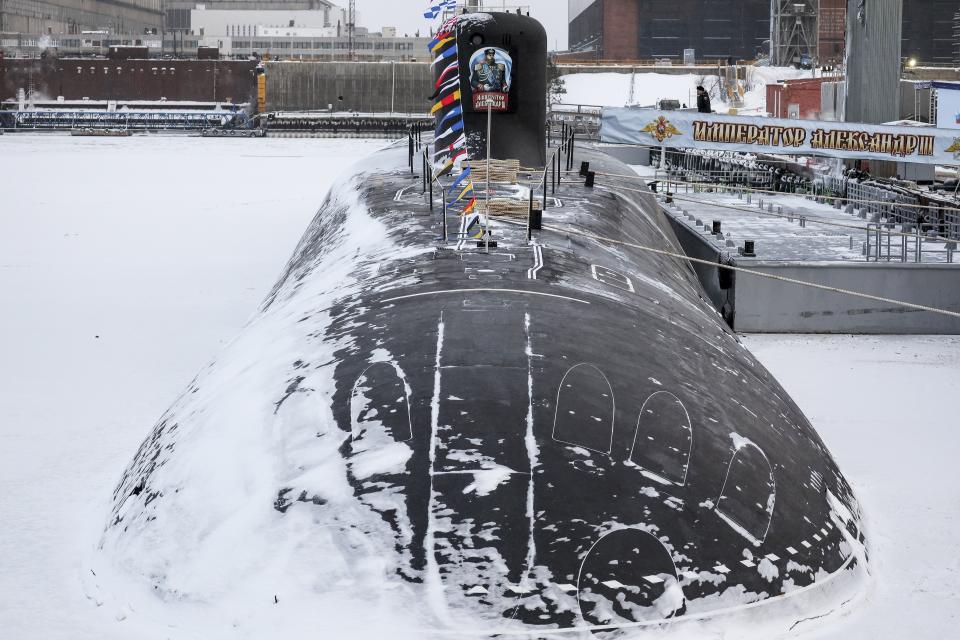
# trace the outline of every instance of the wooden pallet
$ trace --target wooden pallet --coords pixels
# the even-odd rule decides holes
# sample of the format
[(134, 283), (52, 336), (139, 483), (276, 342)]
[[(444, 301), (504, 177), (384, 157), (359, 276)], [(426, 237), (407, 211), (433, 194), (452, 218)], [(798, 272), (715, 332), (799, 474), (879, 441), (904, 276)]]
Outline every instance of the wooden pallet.
[[(496, 183), (503, 183), (516, 184), (518, 180), (518, 174), (520, 171), (520, 164), (519, 160), (497, 160), (491, 159), (490, 164), (490, 181)], [(487, 164), (486, 160), (473, 160), (466, 163), (471, 170), (471, 179), (476, 183), (485, 183), (487, 179)]]
[[(493, 217), (513, 217), (525, 219), (528, 215), (529, 205), (529, 201), (504, 198), (492, 198), (490, 201), (490, 210), (488, 215), (486, 207), (486, 202), (482, 200), (478, 200), (475, 210), (476, 213)], [(534, 210), (540, 210), (542, 204), (539, 200), (535, 199), (533, 203)]]

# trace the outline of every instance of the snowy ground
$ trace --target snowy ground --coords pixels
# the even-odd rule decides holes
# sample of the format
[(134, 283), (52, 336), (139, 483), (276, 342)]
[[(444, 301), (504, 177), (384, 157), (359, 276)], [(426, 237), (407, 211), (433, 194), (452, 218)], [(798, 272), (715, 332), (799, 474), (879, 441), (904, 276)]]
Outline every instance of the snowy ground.
[[(716, 74), (708, 77), (694, 74), (673, 75), (658, 73), (638, 73), (633, 81), (630, 73), (583, 73), (563, 76), (567, 92), (560, 100), (565, 104), (575, 104), (620, 107), (630, 104), (630, 86), (634, 83), (633, 105), (650, 106), (662, 99), (675, 99), (689, 106), (696, 106), (696, 86), (702, 84), (710, 89), (716, 81)], [(747, 88), (741, 113), (763, 115), (766, 111), (766, 85), (781, 80), (812, 77), (812, 72), (790, 68), (770, 67), (750, 67), (747, 71)], [(713, 109), (725, 112), (725, 105), (714, 96)]]
[[(103, 526), (111, 490), (149, 429), (191, 379), (242, 326), (275, 279), (330, 184), (344, 168), (381, 144), (371, 140), (227, 140), (188, 138), (87, 139), (11, 135), (0, 137), (0, 488), (0, 639), (127, 640), (138, 635), (87, 600), (80, 589), (82, 562)], [(960, 338), (884, 337), (748, 336), (744, 341), (784, 384), (815, 425), (857, 489), (869, 521), (875, 582), (864, 603), (816, 638), (946, 638), (955, 632), (960, 591), (960, 560), (953, 532), (960, 524), (960, 492), (955, 464), (960, 446), (954, 399), (960, 395)]]

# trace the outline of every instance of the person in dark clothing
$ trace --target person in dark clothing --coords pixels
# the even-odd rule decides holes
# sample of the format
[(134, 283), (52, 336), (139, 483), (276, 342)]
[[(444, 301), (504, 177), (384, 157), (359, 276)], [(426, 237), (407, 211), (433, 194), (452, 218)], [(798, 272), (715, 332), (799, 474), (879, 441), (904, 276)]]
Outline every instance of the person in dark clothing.
[(699, 113), (712, 113), (710, 97), (703, 86), (698, 86), (696, 90), (697, 92), (697, 108)]

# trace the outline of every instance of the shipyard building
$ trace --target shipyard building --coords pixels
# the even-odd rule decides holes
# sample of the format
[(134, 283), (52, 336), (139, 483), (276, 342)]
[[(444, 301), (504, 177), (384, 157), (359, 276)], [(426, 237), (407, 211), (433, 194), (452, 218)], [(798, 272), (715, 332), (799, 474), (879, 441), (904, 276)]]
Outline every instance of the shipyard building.
[(571, 51), (588, 53), (599, 60), (640, 60), (666, 58), (681, 59), (685, 49), (693, 49), (698, 59), (755, 58), (770, 38), (770, 0), (569, 0), (569, 39)]
[(22, 34), (41, 35), (80, 34), (85, 31), (98, 31), (112, 33), (159, 33), (162, 28), (162, 0), (0, 0), (0, 34)]
[[(869, 13), (882, 11), (883, 4), (858, 0), (568, 0), (570, 51), (585, 59), (618, 60), (682, 59), (685, 50), (692, 50), (697, 60), (724, 59), (750, 59), (771, 56), (777, 64), (811, 64), (830, 65), (842, 63), (846, 52), (846, 29), (848, 12), (861, 24), (874, 18)], [(901, 58), (914, 60), (919, 65), (960, 65), (960, 0), (910, 0), (903, 3), (901, 22)]]

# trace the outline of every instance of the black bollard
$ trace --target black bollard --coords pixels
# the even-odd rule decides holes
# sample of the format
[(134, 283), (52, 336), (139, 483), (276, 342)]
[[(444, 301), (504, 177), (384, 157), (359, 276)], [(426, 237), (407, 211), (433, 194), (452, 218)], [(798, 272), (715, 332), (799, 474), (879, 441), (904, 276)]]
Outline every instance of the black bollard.
[(721, 220), (712, 220), (712, 231), (713, 235), (721, 235)]
[(542, 230), (542, 223), (543, 211), (540, 209), (532, 209), (530, 219), (530, 228), (533, 230)]
[(585, 187), (590, 188), (594, 188), (595, 176), (595, 171), (588, 171), (586, 174)]
[(579, 175), (585, 177), (589, 171), (589, 169), (590, 163), (585, 161), (581, 162), (581, 166), (580, 168)]

